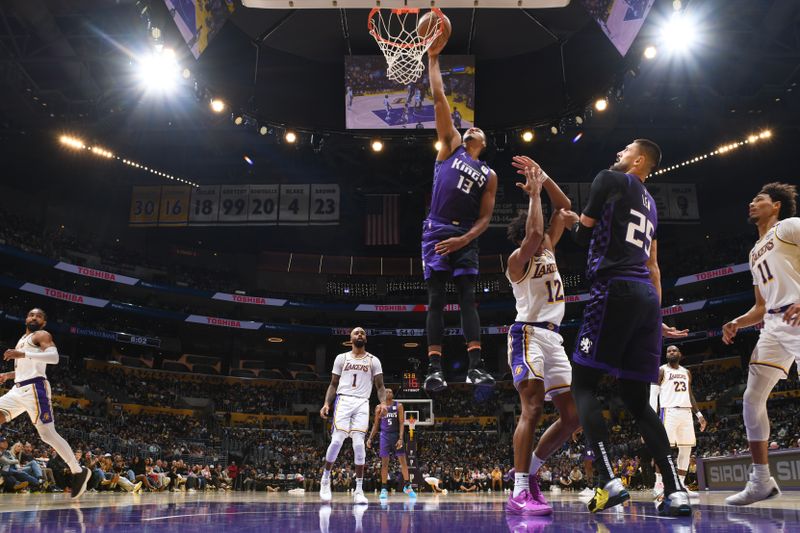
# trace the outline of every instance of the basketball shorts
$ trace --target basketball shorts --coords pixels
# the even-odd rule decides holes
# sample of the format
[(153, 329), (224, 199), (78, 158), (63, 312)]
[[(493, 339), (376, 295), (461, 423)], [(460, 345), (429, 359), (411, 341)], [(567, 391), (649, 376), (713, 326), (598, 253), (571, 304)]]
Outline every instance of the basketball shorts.
[(521, 382), (532, 379), (543, 380), (546, 393), (545, 398), (551, 401), (553, 396), (569, 390), (572, 382), (572, 369), (566, 353), (563, 347), (563, 339), (559, 333), (543, 328), (519, 322), (515, 322), (509, 329), (508, 336), (508, 363), (512, 371), (514, 385), (518, 388)]
[(422, 257), (424, 278), (429, 280), (432, 271), (441, 271), (450, 273), (454, 277), (465, 275), (477, 275), (479, 270), (479, 252), (477, 238), (461, 249), (444, 256), (436, 253), (435, 248), (436, 244), (449, 238), (462, 236), (470, 229), (434, 221), (427, 218), (423, 223), (422, 240)]
[(616, 278), (608, 281), (597, 282), (591, 287), (589, 300), (584, 310), (582, 326), (577, 337), (573, 355), (573, 363), (601, 370), (618, 378), (635, 380), (650, 383), (657, 381), (662, 339), (661, 334), (662, 319), (658, 295), (655, 288), (649, 280), (630, 278)]
[(347, 433), (348, 435), (352, 432), (359, 432), (366, 433), (368, 428), (369, 418), (369, 399), (343, 395), (337, 395), (334, 405), (333, 414), (333, 425), (332, 432), (337, 430)]
[(33, 424), (42, 423), (50, 423), (54, 422), (51, 398), (51, 389), (48, 381), (42, 378), (22, 382), (22, 386), (14, 386), (0, 398), (0, 412), (4, 413), (9, 421), (23, 413), (27, 412)]
[(404, 446), (399, 449), (396, 448), (396, 444), (399, 439), (399, 434), (385, 434), (381, 431), (380, 439), (379, 456), (381, 458), (394, 456), (396, 457), (405, 456), (405, 448)]
[(670, 442), (670, 446), (688, 446), (695, 447), (696, 441), (693, 416), (691, 408), (668, 407), (660, 409), (659, 415), (666, 430)]
[(750, 364), (771, 367), (782, 371), (781, 379), (786, 379), (792, 363), (796, 360), (800, 366), (800, 327), (794, 327), (783, 322), (783, 313), (767, 313), (764, 317), (764, 326), (760, 332), (759, 339), (751, 356)]

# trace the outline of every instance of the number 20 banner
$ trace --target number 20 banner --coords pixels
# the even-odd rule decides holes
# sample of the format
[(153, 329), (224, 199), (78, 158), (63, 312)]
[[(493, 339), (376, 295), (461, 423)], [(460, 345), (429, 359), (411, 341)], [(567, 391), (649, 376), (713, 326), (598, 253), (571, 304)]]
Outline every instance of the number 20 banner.
[(340, 189), (338, 184), (300, 184), (294, 185), (252, 184), (248, 185), (214, 185), (197, 187), (179, 186), (152, 186), (134, 187), (132, 192), (129, 225), (142, 227), (151, 226), (173, 227), (178, 226), (231, 226), (254, 225), (335, 225), (339, 223), (340, 203)]

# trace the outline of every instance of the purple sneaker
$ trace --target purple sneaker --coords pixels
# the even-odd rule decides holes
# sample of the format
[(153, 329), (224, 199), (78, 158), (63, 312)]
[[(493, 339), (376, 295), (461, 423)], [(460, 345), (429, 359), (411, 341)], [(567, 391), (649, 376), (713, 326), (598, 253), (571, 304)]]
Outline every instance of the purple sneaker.
[(523, 491), (516, 497), (510, 496), (505, 507), (507, 514), (537, 516), (552, 514), (552, 508), (547, 505), (543, 505), (535, 500), (528, 491)]
[(538, 484), (538, 476), (534, 476), (529, 478), (529, 485), (530, 493), (534, 500), (543, 505), (546, 506), (552, 510), (552, 508), (544, 497)]

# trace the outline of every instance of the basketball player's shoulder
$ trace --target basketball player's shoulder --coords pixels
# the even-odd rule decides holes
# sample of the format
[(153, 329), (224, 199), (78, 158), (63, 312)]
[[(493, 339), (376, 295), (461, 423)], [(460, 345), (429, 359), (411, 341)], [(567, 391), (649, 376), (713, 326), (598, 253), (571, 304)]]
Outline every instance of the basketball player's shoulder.
[(800, 245), (800, 217), (790, 217), (780, 221), (776, 226), (775, 235), (779, 240), (787, 244)]

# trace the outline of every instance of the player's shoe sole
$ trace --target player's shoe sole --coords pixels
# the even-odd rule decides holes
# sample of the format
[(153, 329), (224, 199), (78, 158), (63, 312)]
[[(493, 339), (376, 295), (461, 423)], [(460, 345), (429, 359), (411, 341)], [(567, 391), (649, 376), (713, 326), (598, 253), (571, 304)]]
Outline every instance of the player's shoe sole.
[(440, 370), (435, 370), (427, 375), (424, 382), (424, 390), (427, 392), (438, 392), (443, 390), (447, 388), (447, 382), (445, 381), (443, 372)]
[(71, 497), (76, 498), (80, 497), (86, 490), (87, 485), (91, 475), (91, 473), (87, 467), (82, 467), (81, 472), (73, 475), (71, 486)]
[(725, 501), (727, 505), (741, 506), (779, 497), (782, 494), (774, 478), (770, 477), (769, 481), (765, 484), (766, 486), (762, 488), (756, 486), (752, 480), (748, 481), (744, 490), (734, 495), (727, 497)]
[(659, 515), (664, 516), (678, 517), (681, 516), (691, 516), (691, 507), (688, 494), (683, 491), (676, 492), (664, 497), (660, 503), (657, 503), (657, 508)]
[(466, 380), (466, 383), (470, 384), (481, 385), (494, 385), (496, 381), (494, 377), (489, 373), (482, 369), (479, 368), (469, 369)]
[(618, 505), (630, 499), (629, 493), (624, 489), (612, 496), (606, 489), (597, 487), (592, 498), (587, 502), (587, 507), (590, 512), (595, 513)]

